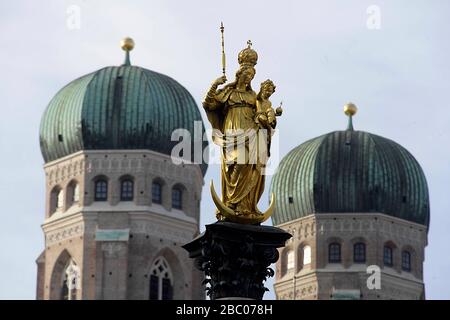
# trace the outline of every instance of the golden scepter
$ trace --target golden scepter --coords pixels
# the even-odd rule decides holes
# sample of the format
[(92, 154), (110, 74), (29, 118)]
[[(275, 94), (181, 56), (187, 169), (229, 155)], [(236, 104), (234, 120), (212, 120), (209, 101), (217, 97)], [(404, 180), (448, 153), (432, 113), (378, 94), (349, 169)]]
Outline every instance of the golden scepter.
[(223, 74), (225, 77), (226, 60), (225, 56), (224, 43), (224, 29), (223, 22), (221, 22), (220, 30), (221, 32), (221, 36), (222, 54), (222, 66)]

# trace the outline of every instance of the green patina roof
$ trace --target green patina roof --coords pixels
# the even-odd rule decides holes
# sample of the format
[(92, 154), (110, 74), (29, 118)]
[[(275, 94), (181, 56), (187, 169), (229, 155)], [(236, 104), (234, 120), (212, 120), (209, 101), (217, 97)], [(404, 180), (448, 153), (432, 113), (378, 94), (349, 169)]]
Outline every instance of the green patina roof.
[[(59, 91), (49, 104), (41, 120), (40, 135), (41, 150), (45, 161), (48, 162), (81, 150), (124, 149), (148, 149), (170, 155), (173, 147), (177, 142), (171, 140), (172, 131), (179, 128), (188, 129), (194, 139), (194, 121), (201, 121), (201, 115), (193, 98), (188, 91), (175, 80), (165, 75), (136, 66), (124, 65), (119, 67), (113, 66), (104, 68), (75, 80)], [(202, 170), (204, 174), (208, 165), (202, 164)], [(203, 142), (203, 148), (207, 146), (207, 142)], [(195, 147), (192, 145), (192, 154)], [(202, 122), (202, 131), (204, 127)]]
[(429, 225), (429, 200), (427, 184), (423, 171), (413, 156), (404, 148), (393, 141), (367, 132), (347, 130), (332, 132), (308, 141), (295, 148), (283, 158), (271, 182), (271, 191), (275, 193), (276, 201), (276, 209), (272, 218), (275, 226), (313, 213), (378, 212), (425, 225)]

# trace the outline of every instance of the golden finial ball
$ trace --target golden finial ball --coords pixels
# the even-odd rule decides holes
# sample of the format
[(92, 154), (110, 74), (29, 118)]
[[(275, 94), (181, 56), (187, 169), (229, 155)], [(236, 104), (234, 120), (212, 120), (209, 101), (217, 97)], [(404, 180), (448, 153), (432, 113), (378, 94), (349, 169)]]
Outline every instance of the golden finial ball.
[(348, 102), (344, 107), (344, 113), (348, 116), (352, 116), (357, 113), (357, 109), (358, 110), (355, 104), (351, 102)]
[(127, 38), (122, 39), (120, 44), (122, 49), (125, 51), (129, 51), (133, 50), (135, 44), (133, 39), (129, 37), (125, 37)]

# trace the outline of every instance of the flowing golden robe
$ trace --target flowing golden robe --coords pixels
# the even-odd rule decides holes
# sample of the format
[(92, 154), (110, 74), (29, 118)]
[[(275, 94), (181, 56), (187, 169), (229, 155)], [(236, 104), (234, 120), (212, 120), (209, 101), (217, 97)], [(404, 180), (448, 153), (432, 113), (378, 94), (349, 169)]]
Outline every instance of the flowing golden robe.
[(258, 214), (257, 204), (263, 193), (265, 177), (262, 172), (265, 163), (259, 155), (262, 148), (268, 148), (258, 143), (261, 138), (258, 133), (259, 127), (255, 121), (256, 107), (256, 94), (253, 90), (241, 91), (230, 85), (212, 95), (208, 95), (203, 104), (213, 128), (213, 141), (222, 147), (222, 200), (225, 205), (235, 211), (237, 215), (243, 215)]

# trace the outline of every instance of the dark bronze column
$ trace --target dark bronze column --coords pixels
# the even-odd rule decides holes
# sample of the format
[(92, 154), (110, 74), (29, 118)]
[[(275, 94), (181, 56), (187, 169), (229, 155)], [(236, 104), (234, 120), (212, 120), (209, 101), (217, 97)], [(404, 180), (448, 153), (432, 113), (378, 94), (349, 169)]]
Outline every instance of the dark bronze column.
[(269, 266), (278, 260), (279, 256), (277, 248), (283, 247), (291, 235), (283, 230), (272, 226), (250, 225), (220, 221), (206, 226), (206, 231), (191, 242), (183, 246), (189, 253), (189, 257), (195, 259), (195, 264), (198, 269), (204, 272), (206, 278), (204, 282), (207, 286), (206, 293), (213, 300), (227, 298), (262, 300), (264, 293), (269, 290), (263, 285), (266, 279), (274, 275), (274, 271)]

